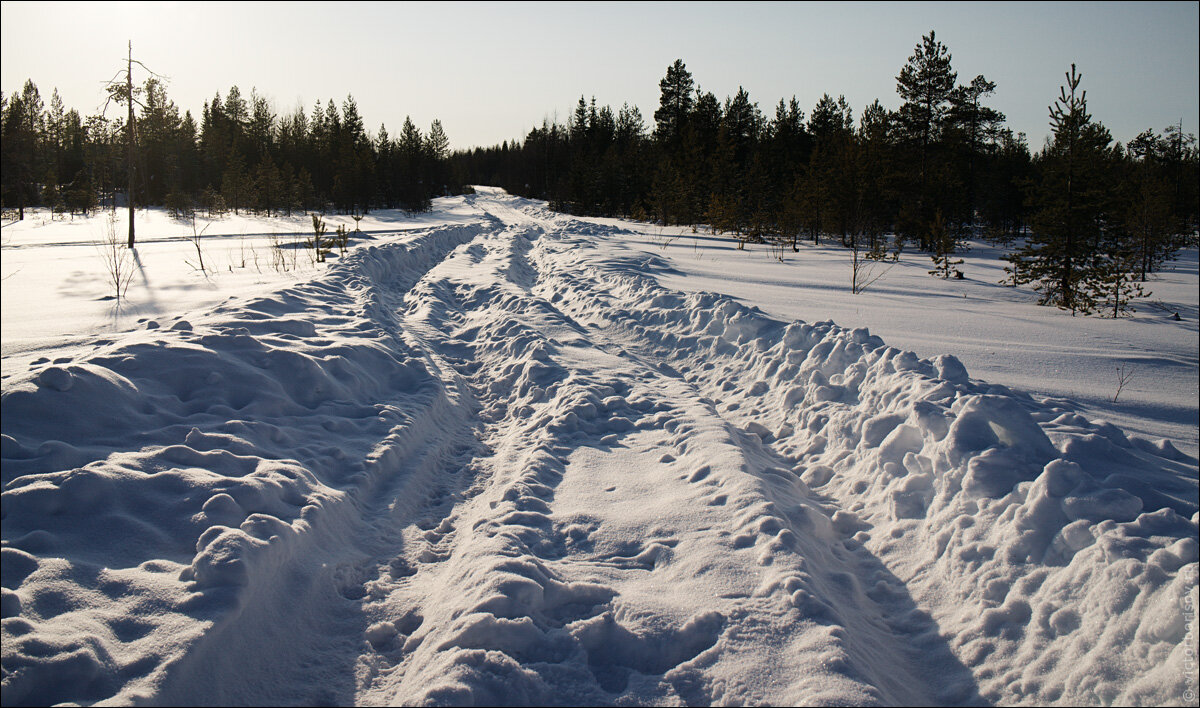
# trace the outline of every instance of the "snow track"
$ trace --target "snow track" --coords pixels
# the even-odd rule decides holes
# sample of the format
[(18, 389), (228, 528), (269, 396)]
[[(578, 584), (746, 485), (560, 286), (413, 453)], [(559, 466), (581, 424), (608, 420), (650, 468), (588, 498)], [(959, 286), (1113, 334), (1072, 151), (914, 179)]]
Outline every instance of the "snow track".
[(533, 203), (487, 192), (468, 199), (482, 212), (479, 224), (433, 229), (354, 253), (318, 280), (104, 346), (87, 360), (40, 367), (4, 392), (4, 703), (301, 704), (795, 704), (1160, 703), (1195, 689), (1195, 674), (1184, 670), (1196, 607), (1197, 533), (1195, 460), (969, 377), (953, 356), (927, 361), (831, 323), (780, 323), (720, 295), (670, 292), (652, 277), (668, 264), (639, 252), (593, 248), (620, 230), (546, 212)]

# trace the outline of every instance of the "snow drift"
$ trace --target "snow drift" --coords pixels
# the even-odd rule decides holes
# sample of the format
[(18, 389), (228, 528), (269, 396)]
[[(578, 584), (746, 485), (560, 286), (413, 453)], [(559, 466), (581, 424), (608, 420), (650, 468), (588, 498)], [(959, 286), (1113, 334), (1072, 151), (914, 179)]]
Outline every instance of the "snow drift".
[(774, 704), (1172, 703), (1194, 694), (1198, 550), (1196, 459), (969, 375), (953, 355), (922, 359), (858, 328), (775, 320), (717, 293), (682, 294), (657, 283), (670, 264), (652, 255), (615, 253), (604, 244), (622, 239), (622, 229), (552, 214), (537, 204), (486, 191), (466, 201), (485, 216), (475, 224), (431, 228), (360, 247), (318, 279), (250, 300), (231, 300), (202, 315), (162, 321), (72, 360), (38, 362), (3, 392), (3, 700), (6, 705), (49, 703)]

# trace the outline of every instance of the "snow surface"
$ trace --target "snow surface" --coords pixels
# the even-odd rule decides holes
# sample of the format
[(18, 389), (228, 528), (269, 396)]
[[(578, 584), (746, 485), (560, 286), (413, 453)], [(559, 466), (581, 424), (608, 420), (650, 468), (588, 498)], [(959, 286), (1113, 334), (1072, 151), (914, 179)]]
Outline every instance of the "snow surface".
[[(1195, 704), (1197, 598), (1197, 258), (1193, 249), (1152, 288), (1162, 305), (1125, 322), (1073, 317), (1033, 305), (1030, 292), (997, 287), (995, 256), (980, 246), (969, 255), (964, 282), (933, 281), (922, 258), (910, 254), (863, 295), (850, 296), (844, 253), (811, 245), (777, 263), (763, 247), (735, 253), (728, 242), (630, 222), (567, 217), (484, 187), (474, 196), (438, 200), (431, 215), (371, 214), (347, 256), (282, 272), (269, 267), (270, 231), (305, 233), (306, 220), (221, 219), (205, 230), (207, 275), (192, 268), (191, 227), (154, 212), (139, 217), (139, 269), (127, 303), (113, 305), (94, 246), (102, 221), (33, 219), (3, 227), (3, 703), (257, 704)], [(1133, 362), (1136, 375), (1113, 404), (1115, 363)]]

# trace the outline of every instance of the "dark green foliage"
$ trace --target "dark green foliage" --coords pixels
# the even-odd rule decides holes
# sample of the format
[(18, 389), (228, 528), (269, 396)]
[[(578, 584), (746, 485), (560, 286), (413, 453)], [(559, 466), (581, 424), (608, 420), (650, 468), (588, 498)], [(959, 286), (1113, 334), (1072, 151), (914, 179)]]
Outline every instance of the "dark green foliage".
[[(1165, 228), (1160, 188), (1151, 181), (1142, 182), (1140, 190), (1121, 186), (1137, 183), (1122, 179), (1123, 168), (1129, 166), (1124, 150), (1112, 144), (1111, 134), (1087, 112), (1086, 91), (1080, 91), (1081, 76), (1073, 64), (1054, 106), (1049, 109), (1054, 139), (1037, 159), (1038, 179), (1030, 186), (1033, 231), (1023, 247), (1008, 256), (1011, 281), (1015, 284), (1032, 283), (1041, 295), (1040, 301), (1075, 313), (1109, 312), (1114, 318), (1129, 310), (1131, 299), (1146, 296), (1137, 280), (1142, 265)], [(1133, 144), (1143, 145), (1146, 141), (1138, 139)]]
[(953, 163), (958, 183), (962, 185), (964, 191), (959, 196), (960, 220), (972, 223), (980, 204), (980, 171), (994, 152), (1004, 119), (1004, 114), (983, 104), (983, 99), (995, 92), (995, 83), (987, 80), (984, 76), (978, 75), (968, 84), (957, 87), (951, 94), (946, 137), (949, 149), (949, 156)]
[(31, 80), (26, 82), (20, 94), (15, 95), (6, 101), (0, 121), (3, 132), (0, 148), (3, 154), (2, 186), (1, 191), (5, 208), (16, 207), (20, 219), (24, 219), (24, 207), (37, 205), (40, 201), (39, 178), (45, 171), (43, 146), (44, 140), (43, 102), (35, 84)]
[(325, 262), (329, 249), (324, 240), (324, 236), (326, 232), (326, 226), (322, 218), (314, 212), (311, 216), (314, 235), (307, 245), (314, 251), (316, 262)]
[(924, 159), (930, 147), (939, 137), (948, 115), (950, 99), (954, 92), (957, 75), (951, 68), (951, 56), (945, 46), (936, 40), (935, 34), (932, 30), (915, 49), (912, 55), (897, 77), (897, 93), (904, 102), (898, 112), (898, 121), (905, 139), (918, 147)]
[(985, 158), (982, 173), (977, 172), (977, 181), (981, 186), (978, 194), (979, 212), (985, 226), (984, 235), (995, 242), (1007, 245), (1025, 232), (1028, 216), (1026, 193), (1033, 177), (1033, 159), (1023, 133), (1014, 134), (1008, 129), (1003, 129), (999, 132), (998, 141)]
[(349, 233), (344, 225), (338, 225), (338, 226), (333, 239), (336, 246), (338, 247), (340, 256), (345, 256), (349, 240)]
[(669, 144), (677, 144), (682, 140), (683, 132), (694, 105), (693, 87), (694, 87), (692, 74), (688, 72), (682, 60), (677, 59), (667, 70), (666, 76), (660, 81), (660, 104), (654, 115), (656, 126), (654, 135), (656, 140)]
[[(450, 169), (449, 141), (440, 122), (435, 120), (426, 138), (409, 122), (399, 142), (390, 139), (382, 125), (377, 139), (367, 135), (353, 97), (348, 96), (341, 106), (318, 101), (311, 115), (299, 108), (289, 115), (276, 116), (265, 98), (252, 89), (248, 100), (236, 86), (204, 103), (198, 126), (190, 111), (180, 114), (157, 75), (131, 90), (137, 107), (135, 160), (130, 161), (128, 120), (97, 115), (82, 119), (77, 111), (65, 109), (56, 92), (46, 108), (31, 80), (18, 95), (4, 97), (0, 120), (3, 130), (3, 206), (15, 208), (22, 218), (25, 206), (50, 206), (56, 214), (91, 212), (101, 204), (112, 208), (128, 189), (130, 164), (134, 165), (134, 190), (138, 204), (167, 206), (174, 214), (187, 214), (196, 204), (214, 216), (227, 210), (275, 215), (310, 209), (363, 213), (377, 207), (427, 210), (432, 196), (455, 193), (462, 185)], [(109, 90), (122, 105), (129, 102), (123, 78)]]
[(1143, 278), (1176, 252), (1196, 226), (1197, 178), (1195, 140), (1177, 125), (1161, 135), (1149, 133), (1126, 153), (1116, 149), (1104, 127), (1071, 117), (1068, 96), (1056, 120), (1056, 134), (1075, 121), (1072, 163), (1066, 162), (1068, 133), (1039, 155), (1032, 155), (1024, 137), (1004, 127), (1005, 115), (986, 104), (996, 85), (980, 74), (959, 86), (948, 49), (928, 33), (896, 77), (902, 108), (890, 113), (878, 100), (864, 108), (857, 127), (844, 97), (822, 96), (807, 119), (794, 99), (777, 103), (772, 120), (764, 118), (743, 88), (723, 102), (699, 88), (681, 60), (670, 65), (662, 81), (653, 134), (624, 129), (626, 108), (614, 123), (611, 110), (581, 96), (566, 126), (545, 120), (522, 140), (456, 153), (449, 162), (460, 180), (499, 185), (515, 194), (548, 200), (553, 209), (596, 215), (632, 216), (665, 224), (707, 224), (714, 233), (729, 233), (741, 246), (758, 241), (789, 245), (798, 253), (801, 238), (833, 237), (863, 259), (896, 258), (909, 241), (930, 255), (936, 276), (955, 277), (961, 243), (980, 236), (1021, 248), (1010, 256), (1010, 283), (1034, 283), (1046, 304), (1058, 304), (1073, 312), (1123, 312), (1136, 294), (1128, 273)]
[(957, 245), (953, 236), (946, 227), (943, 217), (939, 209), (935, 215), (930, 227), (929, 240), (933, 249), (931, 257), (935, 267), (929, 273), (943, 279), (948, 279), (955, 270), (954, 266), (962, 264), (962, 259), (953, 258)]
[(192, 200), (187, 195), (177, 191), (173, 191), (165, 198), (165, 205), (170, 216), (175, 219), (191, 218), (194, 214), (194, 206)]
[(951, 54), (931, 31), (916, 48), (897, 77), (897, 93), (903, 102), (896, 117), (900, 147), (917, 168), (915, 173), (909, 171), (901, 184), (902, 197), (907, 203), (906, 215), (898, 223), (901, 237), (918, 241), (922, 250), (931, 251), (928, 235), (934, 212), (940, 208), (944, 214), (956, 214), (959, 210), (954, 203), (955, 186), (948, 162), (948, 151), (944, 141), (957, 74), (951, 69)]
[[(547, 200), (554, 209), (583, 214), (631, 217), (671, 225), (706, 225), (745, 244), (761, 241), (799, 253), (802, 238), (819, 244), (823, 236), (852, 250), (854, 263), (871, 263), (914, 243), (934, 260), (936, 275), (952, 275), (959, 245), (980, 236), (1017, 249), (1009, 258), (1009, 283), (1035, 285), (1045, 302), (1076, 312), (1128, 312), (1142, 284), (1196, 234), (1200, 182), (1195, 139), (1178, 125), (1138, 135), (1124, 150), (1088, 115), (1073, 72), (1053, 114), (1054, 141), (1033, 155), (1023, 135), (1004, 127), (1005, 115), (986, 104), (996, 85), (980, 74), (959, 86), (949, 50), (931, 32), (921, 40), (896, 77), (900, 108), (892, 113), (876, 99), (856, 117), (844, 97), (823, 96), (806, 116), (794, 96), (765, 117), (743, 87), (723, 101), (700, 87), (681, 59), (667, 67), (650, 127), (637, 107), (610, 108), (581, 95), (565, 124), (547, 119), (516, 141), (454, 152), (439, 120), (424, 133), (408, 117), (395, 137), (383, 126), (370, 136), (352, 96), (277, 116), (256, 89), (246, 98), (236, 86), (206, 102), (197, 120), (174, 105), (156, 77), (134, 88), (142, 113), (136, 122), (139, 152), (133, 185), (139, 201), (166, 205), (177, 215), (199, 207), (214, 217), (228, 209), (268, 214), (338, 211), (359, 216), (374, 208), (429, 209), (433, 197), (469, 191), (469, 183), (498, 185), (515, 194)], [(129, 120), (81, 115), (65, 108), (55, 92), (46, 107), (31, 81), (20, 92), (3, 99), (3, 205), (20, 213), (26, 205), (49, 205), (59, 217), (114, 206), (129, 184)]]

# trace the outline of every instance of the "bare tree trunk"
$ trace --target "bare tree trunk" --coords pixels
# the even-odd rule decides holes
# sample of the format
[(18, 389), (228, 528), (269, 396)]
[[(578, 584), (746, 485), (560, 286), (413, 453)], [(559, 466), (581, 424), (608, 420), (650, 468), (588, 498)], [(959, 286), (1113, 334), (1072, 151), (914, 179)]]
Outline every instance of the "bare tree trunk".
[(126, 94), (128, 110), (128, 191), (127, 195), (129, 214), (128, 237), (128, 248), (133, 249), (135, 244), (134, 169), (134, 109), (132, 87), (132, 73), (131, 42), (129, 40), (127, 64), (127, 79)]

